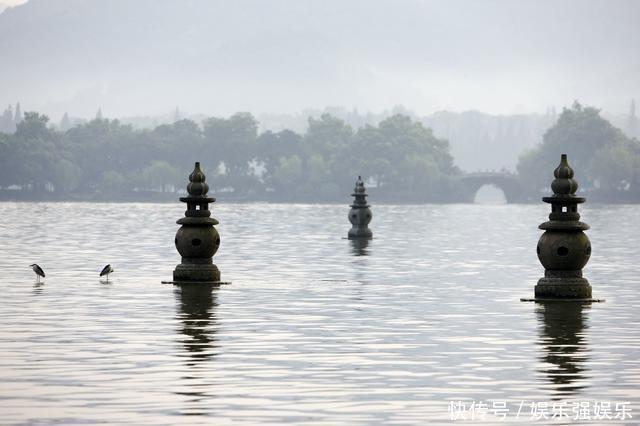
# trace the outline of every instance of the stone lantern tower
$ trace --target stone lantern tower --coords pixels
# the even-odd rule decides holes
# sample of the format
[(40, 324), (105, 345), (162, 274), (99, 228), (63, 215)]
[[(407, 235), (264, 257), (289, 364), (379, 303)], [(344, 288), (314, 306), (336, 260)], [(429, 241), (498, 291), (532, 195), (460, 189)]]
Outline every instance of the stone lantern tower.
[(367, 195), (361, 176), (358, 176), (353, 194), (351, 194), (355, 199), (351, 207), (348, 218), (352, 225), (352, 227), (348, 233), (348, 239), (372, 239), (372, 231), (367, 227), (372, 218), (372, 213), (370, 207), (367, 203), (366, 199)]
[(182, 257), (181, 263), (177, 265), (173, 273), (173, 284), (203, 283), (208, 284), (220, 282), (220, 273), (216, 265), (212, 263), (212, 258), (219, 248), (220, 242), (220, 237), (214, 226), (219, 223), (216, 219), (210, 217), (210, 212), (207, 204), (215, 202), (215, 198), (207, 197), (208, 187), (205, 176), (200, 168), (200, 163), (196, 161), (194, 170), (189, 176), (189, 183), (187, 187), (188, 197), (180, 197), (180, 201), (187, 204), (185, 216), (176, 222), (181, 225), (176, 234), (175, 241), (176, 248)]
[(575, 193), (579, 184), (573, 179), (574, 171), (568, 164), (566, 154), (562, 154), (560, 163), (554, 172), (555, 178), (551, 185), (553, 196), (543, 198), (544, 202), (551, 204), (551, 211), (548, 221), (538, 227), (546, 232), (539, 239), (537, 247), (538, 258), (545, 268), (545, 276), (539, 280), (535, 288), (535, 299), (570, 299), (591, 300), (592, 294), (592, 289), (587, 279), (582, 276), (582, 269), (589, 260), (591, 252), (591, 243), (584, 231), (590, 228), (588, 224), (579, 221), (580, 215), (577, 208), (578, 204), (585, 202), (585, 198), (577, 197)]

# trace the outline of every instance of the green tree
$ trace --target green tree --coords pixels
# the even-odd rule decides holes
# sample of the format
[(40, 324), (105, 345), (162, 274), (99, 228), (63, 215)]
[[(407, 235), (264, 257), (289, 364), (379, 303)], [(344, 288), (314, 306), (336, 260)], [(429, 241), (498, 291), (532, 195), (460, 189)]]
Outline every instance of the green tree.
[[(184, 178), (192, 169), (194, 160), (205, 163), (212, 191), (231, 187), (233, 195), (248, 198), (262, 191), (280, 199), (316, 201), (343, 200), (352, 187), (355, 177), (360, 174), (399, 200), (441, 200), (444, 193), (450, 192), (457, 172), (446, 141), (436, 138), (428, 128), (406, 116), (397, 115), (384, 120), (377, 126), (366, 126), (356, 132), (344, 121), (327, 114), (309, 120), (309, 128), (303, 136), (289, 130), (258, 134), (256, 118), (246, 113), (239, 113), (227, 118), (208, 118), (201, 127), (191, 120), (181, 120), (149, 130), (137, 130), (116, 120), (96, 119), (61, 132), (49, 129), (47, 116), (28, 111), (13, 134), (0, 134), (0, 186), (19, 185), (28, 188), (69, 192), (74, 191), (87, 196), (98, 193), (114, 195), (145, 188), (167, 190), (185, 185)], [(612, 178), (602, 175), (601, 180)]]
[(117, 120), (97, 119), (85, 124), (72, 128), (64, 134), (64, 144), (71, 154), (72, 161), (82, 169), (81, 187), (83, 191), (90, 192), (102, 186), (104, 181), (103, 176), (108, 171), (116, 171), (121, 177), (131, 172), (141, 173), (148, 163), (154, 148), (145, 133), (137, 132), (129, 125), (123, 125)]
[(55, 179), (55, 170), (54, 165), (60, 156), (60, 149), (59, 134), (47, 128), (48, 117), (35, 112), (25, 112), (23, 120), (18, 123), (15, 134), (13, 135), (10, 156), (7, 161), (10, 174), (14, 177), (14, 184), (31, 187), (33, 191), (42, 191), (50, 185), (54, 185)]
[[(165, 162), (175, 167), (180, 176), (186, 176), (192, 171), (194, 162), (202, 160), (201, 157), (204, 147), (204, 142), (202, 130), (194, 121), (184, 119), (174, 122), (173, 124), (161, 125), (150, 131), (145, 135), (149, 140), (148, 144), (150, 153), (156, 158)], [(209, 168), (213, 168), (217, 166), (219, 160), (209, 163), (205, 161)]]
[(289, 157), (280, 157), (279, 164), (273, 174), (273, 182), (280, 194), (287, 193), (299, 194), (299, 184), (303, 181), (303, 161), (296, 155)]
[(629, 139), (618, 129), (601, 117), (598, 109), (591, 107), (584, 107), (576, 101), (571, 108), (564, 108), (557, 121), (544, 135), (542, 143), (521, 156), (517, 167), (519, 175), (523, 183), (535, 192), (549, 191), (550, 172), (558, 163), (561, 154), (567, 154), (570, 162), (576, 173), (576, 177), (583, 189), (588, 190), (627, 191), (634, 180), (634, 166), (638, 150), (638, 142)]
[(270, 131), (266, 131), (257, 137), (258, 154), (266, 170), (267, 176), (272, 173), (279, 166), (280, 158), (295, 155), (301, 158), (305, 157), (304, 149), (302, 140), (302, 136), (290, 130), (286, 129), (276, 133)]
[(5, 187), (9, 186), (14, 183), (14, 178), (10, 175), (11, 169), (9, 163), (11, 159), (12, 155), (11, 151), (13, 147), (12, 147), (10, 135), (0, 132), (0, 187)]
[(203, 123), (204, 141), (205, 145), (203, 151), (209, 163), (217, 165), (220, 161), (224, 163), (225, 175), (222, 183), (232, 187), (237, 191), (242, 191), (242, 183), (246, 184), (248, 180), (257, 180), (251, 175), (249, 163), (257, 157), (256, 145), (258, 124), (255, 118), (249, 113), (235, 113), (228, 119), (214, 117), (206, 119)]
[(62, 132), (69, 130), (72, 126), (71, 122), (67, 113), (65, 112), (60, 122), (60, 123), (59, 127)]
[(349, 157), (357, 160), (357, 164), (362, 173), (373, 178), (379, 187), (386, 188), (387, 193), (394, 193), (413, 200), (439, 200), (445, 198), (450, 189), (447, 177), (459, 174), (458, 168), (454, 167), (448, 141), (434, 137), (432, 130), (404, 115), (395, 115), (384, 120), (376, 127), (367, 125), (357, 133)]
[(143, 174), (147, 188), (154, 188), (161, 187), (162, 192), (166, 192), (168, 184), (173, 184), (177, 181), (178, 177), (177, 169), (173, 167), (168, 163), (164, 161), (153, 160), (149, 166), (144, 169)]
[(629, 190), (636, 173), (636, 167), (640, 158), (636, 156), (629, 144), (620, 143), (610, 146), (606, 146), (597, 151), (593, 156), (591, 163), (590, 168), (594, 182), (598, 187), (606, 191), (625, 191)]
[(112, 193), (120, 193), (128, 189), (127, 185), (127, 181), (124, 176), (116, 171), (112, 170), (108, 170), (103, 172), (101, 177), (101, 181), (99, 185), (99, 189)]
[(346, 188), (352, 185), (354, 178), (353, 163), (349, 157), (350, 148), (353, 141), (354, 133), (352, 128), (343, 121), (328, 114), (323, 114), (319, 119), (309, 118), (309, 124), (308, 129), (303, 139), (304, 147), (310, 158), (314, 158), (313, 163), (316, 168), (320, 166), (319, 157), (322, 158), (322, 169), (326, 171), (326, 179), (320, 187), (315, 187), (324, 198), (331, 197), (335, 199), (341, 195), (339, 188)]
[(76, 190), (80, 186), (83, 170), (67, 158), (59, 158), (53, 165), (53, 172), (55, 189), (64, 192), (70, 192)]
[(0, 118), (0, 132), (7, 133), (14, 133), (15, 131), (14, 117), (11, 105), (9, 105)]
[(24, 120), (19, 101), (16, 105), (14, 121), (14, 123), (16, 126)]

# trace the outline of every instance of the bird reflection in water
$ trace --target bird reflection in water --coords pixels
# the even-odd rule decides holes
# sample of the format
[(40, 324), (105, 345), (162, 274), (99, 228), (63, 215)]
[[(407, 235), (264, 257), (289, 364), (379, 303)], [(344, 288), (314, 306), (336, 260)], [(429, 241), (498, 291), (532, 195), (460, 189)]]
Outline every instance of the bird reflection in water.
[(356, 256), (366, 256), (370, 254), (368, 249), (369, 243), (369, 239), (363, 238), (358, 239), (349, 239), (352, 250), (352, 254)]
[(545, 374), (552, 385), (555, 400), (578, 395), (585, 388), (589, 378), (587, 369), (584, 365), (588, 362), (587, 351), (586, 331), (588, 327), (588, 318), (586, 314), (591, 305), (574, 302), (547, 302), (538, 306), (536, 311), (539, 322), (540, 337), (538, 343), (542, 346), (544, 353), (540, 360), (546, 364), (540, 371)]
[(207, 391), (211, 386), (207, 378), (210, 368), (207, 363), (216, 353), (217, 348), (215, 336), (217, 323), (215, 313), (217, 305), (217, 287), (204, 284), (193, 284), (176, 287), (175, 292), (178, 310), (177, 315), (180, 325), (177, 331), (179, 340), (187, 350), (178, 354), (185, 359), (186, 370), (182, 377), (185, 388), (174, 392), (187, 398), (185, 407), (181, 410), (181, 414), (192, 416), (206, 416), (211, 414), (209, 403), (211, 396)]

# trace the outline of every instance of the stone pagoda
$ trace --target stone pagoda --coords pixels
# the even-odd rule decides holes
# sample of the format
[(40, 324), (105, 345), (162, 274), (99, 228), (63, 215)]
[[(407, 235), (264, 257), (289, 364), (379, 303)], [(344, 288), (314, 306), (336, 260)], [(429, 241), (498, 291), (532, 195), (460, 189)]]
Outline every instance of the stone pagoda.
[(216, 265), (212, 263), (212, 258), (219, 248), (220, 242), (220, 237), (214, 226), (220, 223), (215, 219), (210, 217), (211, 213), (208, 208), (209, 203), (215, 202), (215, 198), (207, 197), (208, 188), (205, 176), (200, 168), (200, 163), (196, 161), (194, 170), (189, 176), (189, 183), (187, 187), (188, 195), (179, 199), (188, 205), (184, 217), (178, 220), (177, 224), (182, 225), (177, 231), (175, 239), (175, 245), (182, 258), (181, 264), (177, 265), (173, 273), (173, 284), (182, 284), (199, 283), (206, 284), (220, 284), (220, 272)]
[(555, 178), (551, 185), (553, 196), (543, 198), (544, 202), (551, 204), (551, 211), (548, 221), (538, 227), (545, 231), (539, 240), (537, 247), (538, 258), (545, 268), (545, 276), (539, 280), (535, 288), (535, 299), (592, 300), (592, 289), (587, 279), (582, 276), (582, 269), (589, 260), (591, 252), (591, 243), (584, 231), (589, 229), (589, 225), (579, 221), (578, 204), (584, 203), (586, 199), (575, 195), (579, 185), (573, 178), (574, 172), (567, 162), (567, 155), (562, 153), (560, 163), (554, 172)]
[(352, 225), (352, 227), (348, 233), (348, 239), (372, 239), (372, 231), (367, 227), (372, 218), (372, 213), (370, 207), (367, 203), (366, 199), (367, 195), (361, 176), (358, 176), (353, 194), (351, 194), (355, 199), (351, 207), (348, 218)]

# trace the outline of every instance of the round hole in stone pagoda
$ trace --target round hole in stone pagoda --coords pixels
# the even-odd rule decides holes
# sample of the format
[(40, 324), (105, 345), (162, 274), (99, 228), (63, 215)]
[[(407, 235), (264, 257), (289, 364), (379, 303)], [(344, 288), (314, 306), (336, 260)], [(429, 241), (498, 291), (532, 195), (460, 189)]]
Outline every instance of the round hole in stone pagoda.
[(201, 244), (201, 240), (197, 238), (193, 238), (195, 239), (192, 239), (191, 244), (194, 246), (199, 246)]
[(569, 250), (567, 247), (561, 246), (559, 248), (558, 246), (557, 253), (558, 255), (563, 257), (568, 255), (569, 251)]
[(589, 244), (586, 249), (586, 255), (590, 255), (591, 253), (591, 247)]
[(220, 244), (220, 240), (218, 237), (215, 242), (215, 244), (216, 246)]
[(541, 250), (539, 245), (538, 245), (536, 250), (539, 255), (541, 251)]

